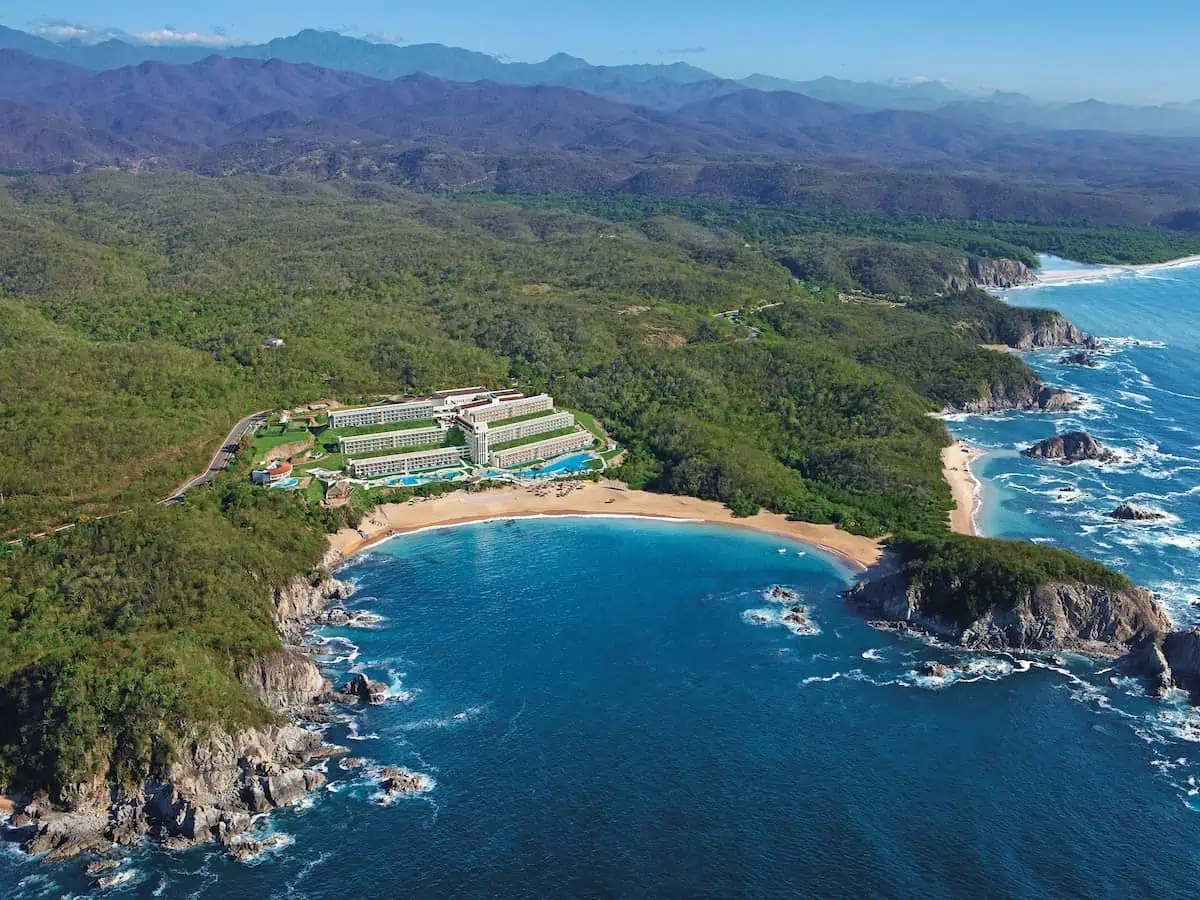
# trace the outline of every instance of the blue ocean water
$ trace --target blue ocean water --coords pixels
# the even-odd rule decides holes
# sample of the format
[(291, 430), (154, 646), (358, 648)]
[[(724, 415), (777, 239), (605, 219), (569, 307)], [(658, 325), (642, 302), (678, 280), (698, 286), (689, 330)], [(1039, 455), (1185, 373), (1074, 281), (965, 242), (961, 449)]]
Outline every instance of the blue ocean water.
[[(1074, 267), (1080, 276), (1061, 283), (1013, 291), (1006, 298), (1015, 304), (1059, 309), (1083, 329), (1104, 339), (1096, 369), (1060, 365), (1061, 351), (1044, 351), (1026, 356), (1046, 381), (1087, 398), (1083, 411), (1061, 415), (1014, 414), (996, 417), (959, 417), (949, 424), (955, 433), (990, 452), (972, 468), (984, 481), (978, 524), (983, 534), (1053, 543), (1102, 560), (1161, 593), (1176, 620), (1184, 624), (1199, 618), (1193, 603), (1200, 601), (1200, 392), (1200, 267), (1149, 269), (1112, 277), (1093, 278), (1085, 267)], [(1120, 465), (1082, 464), (1068, 467), (1023, 459), (1018, 451), (1049, 435), (1082, 428), (1122, 454)], [(1169, 518), (1154, 526), (1122, 524), (1106, 515), (1126, 499), (1162, 512)]]
[[(351, 605), (385, 617), (375, 628), (325, 631), (327, 671), (335, 682), (359, 671), (389, 683), (398, 700), (354, 712), (326, 735), (371, 761), (365, 772), (328, 766), (330, 785), (303, 807), (265, 819), (262, 827), (286, 840), (255, 864), (233, 862), (211, 847), (170, 854), (146, 847), (127, 864), (130, 881), (105, 893), (118, 897), (320, 898), (700, 896), (900, 897), (1194, 897), (1200, 880), (1200, 751), (1184, 703), (1153, 704), (1138, 686), (1087, 660), (1047, 661), (963, 655), (867, 626), (838, 596), (851, 575), (829, 556), (777, 538), (701, 524), (594, 518), (518, 520), (428, 531), (382, 544), (343, 572), (358, 585)], [(997, 451), (981, 464), (988, 499), (981, 517), (987, 533), (1043, 539), (1099, 555), (1165, 591), (1177, 615), (1187, 617), (1196, 583), (1197, 486), (1194, 378), (1200, 339), (1191, 305), (1200, 299), (1200, 270), (1180, 270), (1016, 293), (1013, 302), (1054, 305), (1109, 341), (1099, 370), (1062, 369), (1053, 353), (1031, 357), (1050, 380), (1089, 395), (1089, 411), (1064, 417), (1022, 416), (954, 421), (954, 430)], [(1082, 425), (1129, 454), (1130, 462), (1108, 471), (1035, 465), (1009, 451), (1068, 425)], [(48, 868), (9, 849), (0, 853), (0, 897), (55, 897), (92, 893), (81, 861)], [(400, 765), (431, 778), (429, 792), (382, 806), (374, 780), (384, 765)], [(1161, 527), (1112, 526), (1098, 514), (1131, 496), (1177, 516)], [(778, 622), (785, 607), (767, 596), (773, 584), (796, 590), (819, 630), (795, 634)], [(916, 666), (930, 659), (968, 664), (970, 672), (944, 681), (918, 676)], [(1066, 485), (1079, 487), (1080, 500), (1058, 498)]]

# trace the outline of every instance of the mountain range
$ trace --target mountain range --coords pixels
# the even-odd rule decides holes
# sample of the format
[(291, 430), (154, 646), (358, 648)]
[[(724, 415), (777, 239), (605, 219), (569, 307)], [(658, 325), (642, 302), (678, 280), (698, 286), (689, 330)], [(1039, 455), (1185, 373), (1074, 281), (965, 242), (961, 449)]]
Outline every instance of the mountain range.
[[(1200, 136), (1200, 102), (1158, 106), (1132, 106), (1089, 100), (1079, 103), (1039, 103), (1021, 94), (957, 90), (937, 81), (880, 84), (827, 77), (799, 82), (757, 73), (741, 80), (724, 79), (688, 63), (597, 66), (563, 52), (538, 63), (506, 62), (483, 53), (437, 44), (396, 45), (376, 43), (332, 32), (309, 29), (288, 37), (227, 47), (219, 52), (229, 57), (302, 63), (389, 80), (420, 74), (455, 82), (493, 81), (499, 84), (561, 86), (656, 110), (673, 111), (700, 100), (750, 89), (804, 94), (815, 99), (865, 110), (939, 111), (952, 117), (982, 119), (1041, 130), (1101, 130), (1169, 136)], [(199, 62), (213, 52), (211, 48), (185, 45), (157, 46), (112, 39), (91, 45), (73, 41), (57, 43), (25, 32), (0, 26), (0, 48), (17, 50), (42, 58), (100, 72), (155, 61), (179, 66)]]

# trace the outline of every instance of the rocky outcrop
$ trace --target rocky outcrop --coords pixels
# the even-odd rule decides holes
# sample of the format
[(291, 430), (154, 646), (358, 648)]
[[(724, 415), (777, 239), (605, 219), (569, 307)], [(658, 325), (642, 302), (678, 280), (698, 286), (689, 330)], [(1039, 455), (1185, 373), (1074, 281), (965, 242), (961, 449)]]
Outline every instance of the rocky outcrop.
[(1043, 460), (1056, 460), (1068, 464), (1084, 461), (1112, 462), (1116, 460), (1116, 455), (1085, 432), (1077, 431), (1045, 439), (1023, 451), (1023, 455), (1029, 458)]
[(315, 703), (328, 699), (331, 692), (331, 686), (308, 657), (297, 650), (287, 649), (255, 659), (241, 674), (241, 680), (253, 696), (276, 714), (291, 715), (303, 714), (311, 709)]
[(234, 735), (218, 731), (189, 741), (159, 779), (148, 779), (137, 791), (113, 794), (102, 778), (88, 788), (78, 790), (66, 809), (55, 808), (44, 796), (27, 803), (9, 823), (23, 840), (23, 849), (32, 854), (46, 853), (49, 860), (63, 859), (84, 852), (104, 852), (114, 844), (131, 846), (149, 835), (171, 848), (215, 840), (227, 846), (250, 827), (253, 815), (296, 803), (303, 795), (324, 785), (324, 775), (307, 765), (346, 751), (324, 744), (319, 734), (291, 723), (246, 730)]
[(408, 770), (395, 767), (387, 767), (380, 772), (380, 785), (386, 797), (409, 796), (424, 792), (430, 788), (430, 782), (428, 777), (420, 773), (415, 773)]
[(985, 289), (1005, 289), (1036, 282), (1036, 275), (1030, 267), (1018, 260), (981, 257), (971, 257), (964, 265), (966, 275), (970, 282), (954, 288), (961, 291), (969, 286)]
[(1079, 583), (1050, 583), (1005, 599), (1004, 603), (966, 621), (933, 610), (941, 609), (937, 598), (899, 569), (894, 560), (887, 560), (847, 594), (848, 599), (894, 626), (918, 629), (962, 648), (1017, 651), (1072, 651), (1095, 656), (1120, 657), (1147, 639), (1154, 639), (1168, 632), (1170, 622), (1152, 593), (1140, 588), (1116, 589)]
[(1030, 331), (1012, 344), (1017, 350), (1027, 352), (1039, 349), (1059, 347), (1079, 347), (1087, 349), (1095, 349), (1099, 346), (1097, 339), (1083, 332), (1061, 314), (1053, 313), (1033, 325)]
[(389, 689), (386, 684), (370, 680), (364, 675), (360, 673), (340, 688), (337, 699), (347, 703), (364, 703), (372, 705), (381, 705), (388, 699)]
[(1126, 673), (1140, 676), (1146, 679), (1151, 693), (1162, 699), (1174, 687), (1187, 692), (1192, 704), (1200, 704), (1200, 628), (1171, 632), (1165, 635), (1145, 640), (1118, 663), (1118, 668)]
[(1120, 505), (1107, 515), (1112, 518), (1125, 521), (1142, 522), (1160, 521), (1166, 518), (1166, 514), (1127, 502)]
[(1089, 351), (1085, 350), (1080, 350), (1064, 355), (1060, 360), (1060, 364), (1064, 365), (1094, 368), (1099, 365)]
[(948, 407), (946, 412), (964, 412), (978, 414), (988, 414), (1016, 410), (1043, 412), (1058, 412), (1076, 410), (1080, 404), (1078, 398), (1066, 391), (1034, 381), (1029, 386), (1011, 390), (1002, 384), (993, 384), (977, 399), (963, 404), (959, 407)]
[(287, 641), (294, 643), (301, 641), (306, 631), (319, 620), (330, 600), (343, 600), (350, 596), (351, 590), (347, 584), (331, 577), (323, 576), (297, 578), (285, 586), (276, 590), (274, 597), (276, 620), (281, 633)]

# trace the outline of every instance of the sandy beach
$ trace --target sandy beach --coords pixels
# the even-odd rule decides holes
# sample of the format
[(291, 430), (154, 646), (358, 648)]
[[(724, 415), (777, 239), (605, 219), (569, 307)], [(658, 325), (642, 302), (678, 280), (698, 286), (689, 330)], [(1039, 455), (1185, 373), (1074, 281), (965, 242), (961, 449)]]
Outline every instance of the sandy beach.
[(1193, 255), (1162, 263), (1122, 266), (1118, 265), (1104, 266), (1092, 269), (1038, 272), (1035, 284), (1052, 284), (1083, 279), (1106, 278), (1133, 273), (1153, 272), (1200, 265), (1200, 255)]
[(970, 470), (970, 465), (984, 453), (961, 441), (957, 441), (942, 451), (942, 459), (945, 476), (950, 485), (956, 506), (951, 513), (950, 522), (952, 531), (957, 534), (970, 535), (977, 535), (974, 517), (979, 501), (979, 482)]
[(858, 571), (876, 563), (882, 552), (879, 540), (853, 535), (832, 526), (789, 521), (784, 516), (763, 511), (751, 518), (734, 518), (730, 510), (720, 503), (687, 497), (630, 490), (614, 481), (562, 483), (549, 486), (536, 493), (531, 489), (515, 487), (477, 493), (458, 492), (432, 499), (410, 503), (381, 505), (362, 521), (358, 529), (344, 529), (330, 538), (331, 548), (347, 557), (391, 536), (438, 526), (446, 526), (493, 519), (557, 515), (593, 515), (640, 516), (687, 521), (698, 521), (754, 530), (798, 541), (839, 556)]

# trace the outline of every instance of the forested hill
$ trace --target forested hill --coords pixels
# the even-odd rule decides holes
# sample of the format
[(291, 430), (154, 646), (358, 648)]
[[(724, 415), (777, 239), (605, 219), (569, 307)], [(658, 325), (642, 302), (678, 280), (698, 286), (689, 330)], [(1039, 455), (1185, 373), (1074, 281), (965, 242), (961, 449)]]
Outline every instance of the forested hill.
[[(0, 525), (11, 534), (165, 495), (207, 459), (213, 444), (240, 413), (270, 405), (480, 382), (549, 387), (569, 403), (596, 410), (634, 451), (634, 476), (639, 483), (788, 512), (869, 532), (942, 528), (951, 501), (937, 462), (946, 431), (925, 413), (947, 402), (968, 402), (999, 382), (1028, 383), (1029, 371), (1014, 360), (974, 348), (945, 320), (911, 311), (840, 304), (834, 294), (802, 288), (770, 252), (732, 235), (668, 217), (620, 224), (571, 212), (448, 202), (381, 186), (326, 186), (270, 179), (99, 174), (69, 178), (29, 178), (8, 182), (0, 196), (0, 288), (8, 295), (0, 338), (5, 415), (0, 421)], [(716, 311), (779, 302), (828, 324), (798, 340), (763, 319), (761, 340), (711, 318)], [(929, 369), (954, 370), (957, 379), (922, 397), (922, 382), (882, 364), (888, 344), (909, 338), (930, 345)], [(969, 300), (985, 319), (993, 302), (980, 295)], [(285, 339), (281, 352), (262, 348), (266, 336)]]

